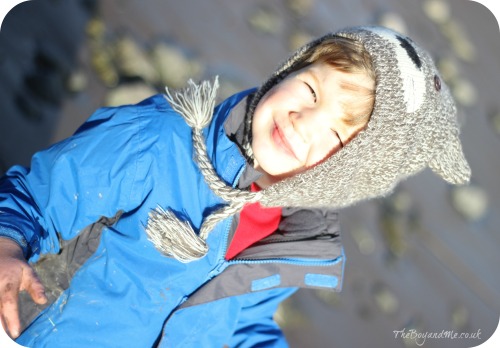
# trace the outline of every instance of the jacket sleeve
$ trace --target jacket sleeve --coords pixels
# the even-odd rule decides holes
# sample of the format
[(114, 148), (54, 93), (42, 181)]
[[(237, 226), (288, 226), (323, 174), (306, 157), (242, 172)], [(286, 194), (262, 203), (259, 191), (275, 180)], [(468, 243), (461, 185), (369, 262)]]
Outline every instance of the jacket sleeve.
[(281, 288), (253, 293), (247, 296), (251, 301), (241, 309), (235, 332), (228, 347), (248, 348), (253, 347), (288, 347), (288, 344), (280, 328), (274, 319), (279, 304), (294, 293), (298, 289), (294, 288)]
[(102, 216), (114, 216), (119, 210), (128, 211), (137, 203), (143, 183), (138, 180), (142, 175), (138, 155), (141, 150), (140, 128), (142, 124), (137, 108), (129, 106), (117, 108), (104, 108), (99, 110), (72, 136), (33, 156), (30, 169), (19, 166), (12, 167), (0, 180), (0, 235), (17, 241), (23, 249), (25, 256), (35, 262), (40, 253), (59, 252), (59, 238), (69, 239), (77, 235), (79, 231)]

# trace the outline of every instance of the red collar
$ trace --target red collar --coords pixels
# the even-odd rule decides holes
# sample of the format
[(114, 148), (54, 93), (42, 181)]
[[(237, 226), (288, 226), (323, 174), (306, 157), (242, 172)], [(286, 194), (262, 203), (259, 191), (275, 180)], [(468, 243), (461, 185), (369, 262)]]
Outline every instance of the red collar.
[[(230, 260), (231, 259), (251, 245), (270, 235), (277, 230), (279, 224), (281, 219), (282, 209), (281, 207), (271, 208), (262, 207), (258, 201), (257, 203), (246, 204), (240, 213), (240, 218), (239, 223), (225, 256), (226, 260)], [(254, 192), (260, 191), (260, 188), (253, 182), (251, 186), (251, 191)]]

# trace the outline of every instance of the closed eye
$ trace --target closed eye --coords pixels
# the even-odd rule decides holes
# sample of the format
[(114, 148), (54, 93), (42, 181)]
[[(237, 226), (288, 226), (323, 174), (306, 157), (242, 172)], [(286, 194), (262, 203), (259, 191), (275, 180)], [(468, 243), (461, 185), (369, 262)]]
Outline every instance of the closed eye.
[(318, 102), (317, 101), (317, 97), (316, 93), (312, 87), (306, 82), (304, 82), (310, 91), (310, 92), (313, 97), (314, 103)]
[(344, 142), (343, 144), (342, 140), (339, 135), (338, 132), (332, 129), (332, 131), (338, 140), (340, 144), (341, 148), (345, 147), (344, 146)]

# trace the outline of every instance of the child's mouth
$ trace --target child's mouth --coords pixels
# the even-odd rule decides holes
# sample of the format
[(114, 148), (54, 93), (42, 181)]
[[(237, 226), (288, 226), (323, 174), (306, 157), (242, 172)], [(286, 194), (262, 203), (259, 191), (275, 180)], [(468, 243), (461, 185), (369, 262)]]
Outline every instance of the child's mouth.
[(274, 141), (277, 146), (284, 150), (285, 153), (292, 157), (293, 157), (298, 160), (298, 159), (290, 144), (284, 135), (281, 131), (279, 127), (275, 124), (272, 133), (272, 137)]

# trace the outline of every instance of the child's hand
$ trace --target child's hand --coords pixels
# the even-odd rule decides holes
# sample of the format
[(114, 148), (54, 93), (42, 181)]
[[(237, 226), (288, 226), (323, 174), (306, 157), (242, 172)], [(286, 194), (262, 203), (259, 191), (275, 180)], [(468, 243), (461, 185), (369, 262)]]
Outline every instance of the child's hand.
[(0, 238), (0, 321), (6, 332), (8, 332), (12, 338), (18, 337), (20, 333), (20, 323), (18, 309), (18, 296), (20, 291), (27, 291), (35, 303), (40, 304), (46, 303), (47, 299), (44, 293), (44, 287), (33, 270), (24, 259), (20, 246), (10, 239), (4, 238)]

